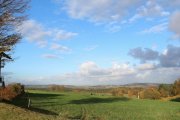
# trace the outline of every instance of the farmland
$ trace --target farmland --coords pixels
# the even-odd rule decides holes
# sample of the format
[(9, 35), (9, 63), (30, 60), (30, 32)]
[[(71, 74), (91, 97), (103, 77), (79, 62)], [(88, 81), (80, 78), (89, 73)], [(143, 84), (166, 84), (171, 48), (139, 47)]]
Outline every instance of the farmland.
[(29, 90), (29, 96), (32, 102), (30, 109), (25, 109), (26, 103), (25, 101), (18, 101), (18, 100), (13, 103), (15, 105), (4, 103), (0, 103), (0, 120), (13, 120), (11, 119), (20, 120), (28, 119), (39, 120), (44, 120), (48, 119), (57, 120), (69, 120), (73, 119), (96, 120), (178, 120), (180, 117), (180, 103), (171, 101), (153, 100), (145, 100), (132, 98), (120, 97), (114, 97), (108, 94), (93, 94), (93, 95), (88, 92), (56, 92), (40, 90)]

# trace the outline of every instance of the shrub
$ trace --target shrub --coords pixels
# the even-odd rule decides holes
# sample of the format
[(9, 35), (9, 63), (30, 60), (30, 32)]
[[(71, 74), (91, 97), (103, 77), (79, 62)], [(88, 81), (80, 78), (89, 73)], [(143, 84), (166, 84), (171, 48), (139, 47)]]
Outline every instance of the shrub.
[(54, 91), (64, 91), (65, 87), (64, 89), (64, 86), (58, 85), (51, 85), (50, 87), (49, 85), (49, 90)]
[(133, 95), (133, 91), (132, 90), (128, 90), (128, 97), (132, 97)]
[(173, 87), (173, 95), (180, 95), (180, 78), (174, 82)]
[(138, 97), (139, 91), (141, 91), (135, 88), (131, 88), (133, 89), (128, 90), (128, 97), (134, 97), (132, 96), (137, 97)]
[(159, 93), (160, 91), (161, 97), (165, 97), (172, 96), (172, 85), (164, 84), (160, 84), (158, 89)]
[(140, 92), (140, 98), (143, 99), (160, 99), (161, 95), (157, 89), (153, 88), (149, 88), (147, 89), (146, 89)]
[(112, 93), (113, 96), (123, 96), (123, 91), (121, 89), (115, 88), (117, 89), (113, 89), (111, 93)]
[(0, 99), (3, 100), (11, 101), (16, 98), (24, 94), (25, 93), (24, 90), (24, 86), (18, 83), (16, 84), (11, 84), (7, 86), (3, 89), (0, 90)]

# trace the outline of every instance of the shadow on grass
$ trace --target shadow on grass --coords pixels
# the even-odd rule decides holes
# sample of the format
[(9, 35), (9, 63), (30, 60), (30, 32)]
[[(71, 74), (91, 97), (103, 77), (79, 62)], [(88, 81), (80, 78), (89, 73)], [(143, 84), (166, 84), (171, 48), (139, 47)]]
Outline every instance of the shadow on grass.
[(111, 98), (89, 98), (77, 100), (73, 100), (69, 103), (72, 104), (89, 104), (104, 103), (109, 103), (121, 101), (128, 101), (129, 99), (125, 97), (113, 97)]
[(180, 97), (178, 97), (176, 98), (169, 100), (175, 102), (180, 102)]
[(18, 107), (20, 107), (24, 109), (39, 113), (49, 115), (58, 115), (57, 113), (47, 110), (44, 109), (31, 106), (32, 107), (28, 108), (28, 99), (27, 95), (28, 96), (32, 99), (36, 98), (41, 99), (50, 99), (54, 97), (61, 96), (63, 95), (59, 94), (45, 94), (33, 93), (29, 93), (28, 95), (26, 94), (22, 96), (11, 101), (2, 101), (5, 103), (17, 106)]
[(52, 111), (47, 110), (39, 108), (32, 107), (28, 109), (28, 110), (39, 113), (49, 115), (56, 115), (54, 116), (58, 115), (58, 114)]
[[(63, 97), (61, 96), (66, 96), (63, 94), (56, 94), (52, 93), (54, 94), (42, 93), (43, 94), (39, 93), (29, 93), (28, 95), (31, 100), (32, 100), (32, 104), (36, 106), (37, 107), (41, 107), (44, 106), (42, 107), (48, 106), (52, 106), (63, 105), (65, 104), (61, 104), (58, 102), (57, 101)], [(35, 102), (34, 104), (33, 100), (37, 101), (39, 102)]]
[(43, 93), (45, 94), (41, 93), (28, 93), (28, 96), (31, 98), (40, 99), (44, 99), (55, 98), (59, 96), (65, 96), (62, 94), (53, 94)]

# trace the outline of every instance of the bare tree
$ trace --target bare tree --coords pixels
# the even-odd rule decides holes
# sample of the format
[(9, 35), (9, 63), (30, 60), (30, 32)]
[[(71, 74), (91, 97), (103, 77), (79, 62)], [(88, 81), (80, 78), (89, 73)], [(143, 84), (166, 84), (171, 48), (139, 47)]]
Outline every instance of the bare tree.
[(26, 18), (25, 11), (28, 7), (29, 0), (0, 0), (0, 51), (10, 51), (15, 44), (21, 39), (21, 35), (16, 29), (18, 26), (22, 24), (22, 23)]

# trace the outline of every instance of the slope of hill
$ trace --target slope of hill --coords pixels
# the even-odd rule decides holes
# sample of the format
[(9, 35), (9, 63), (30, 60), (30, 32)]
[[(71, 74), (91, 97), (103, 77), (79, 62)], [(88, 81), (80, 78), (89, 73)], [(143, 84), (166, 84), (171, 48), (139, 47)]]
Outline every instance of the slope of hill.
[(29, 110), (23, 108), (8, 104), (4, 103), (0, 103), (0, 120), (38, 120), (52, 118), (51, 116), (46, 115), (36, 112)]
[(97, 94), (91, 95), (90, 93), (82, 92), (78, 93), (74, 92), (54, 92), (38, 90), (29, 90), (29, 96), (32, 101), (32, 106), (31, 110), (24, 109), (16, 106), (3, 103), (0, 103), (0, 120), (82, 120), (121, 120), (119, 119), (126, 120), (179, 120), (180, 114), (180, 103), (178, 102), (154, 100), (143, 100), (133, 99), (122, 97), (114, 97), (110, 95), (102, 94)]

